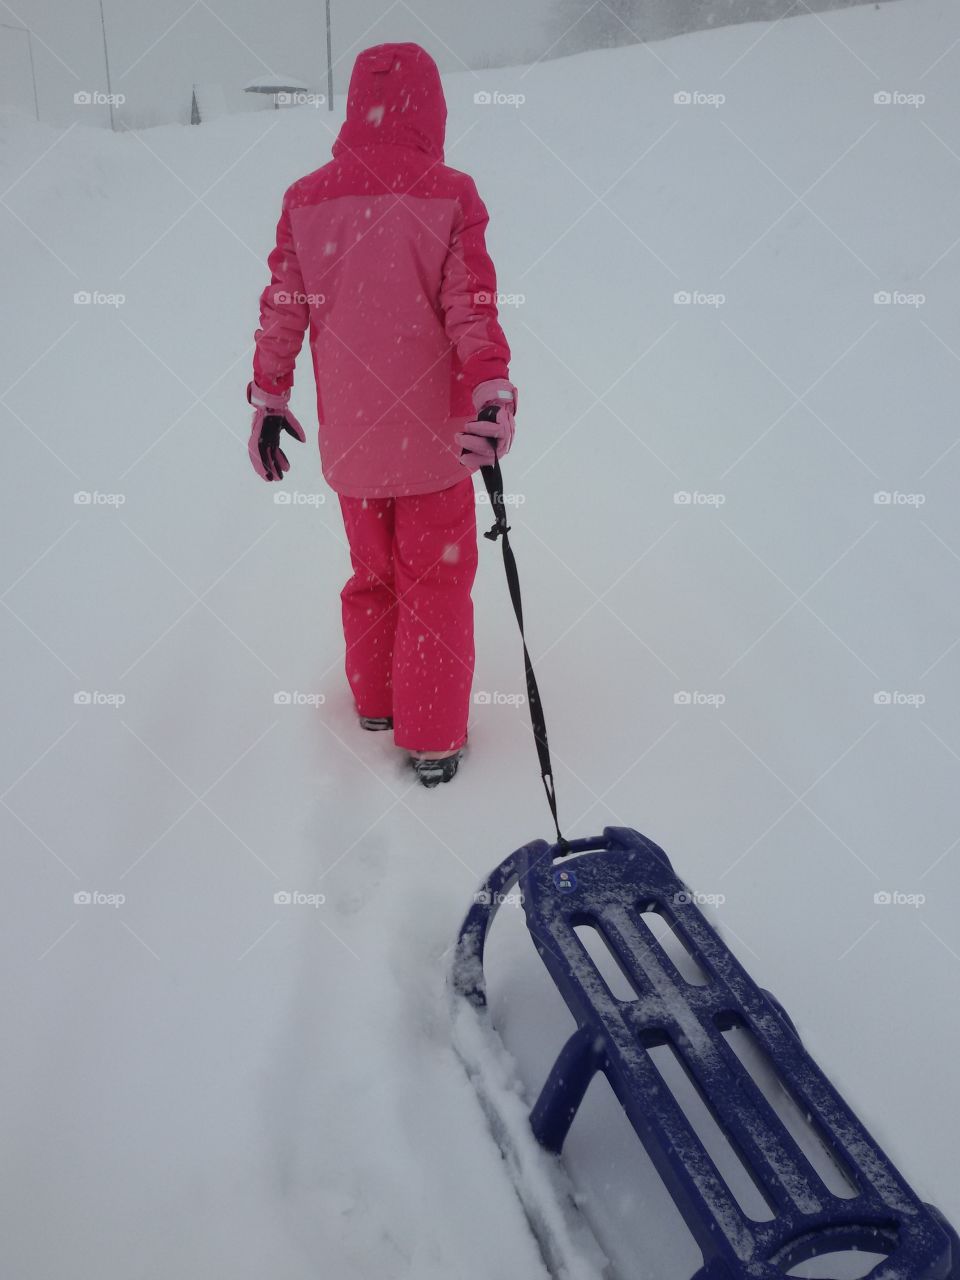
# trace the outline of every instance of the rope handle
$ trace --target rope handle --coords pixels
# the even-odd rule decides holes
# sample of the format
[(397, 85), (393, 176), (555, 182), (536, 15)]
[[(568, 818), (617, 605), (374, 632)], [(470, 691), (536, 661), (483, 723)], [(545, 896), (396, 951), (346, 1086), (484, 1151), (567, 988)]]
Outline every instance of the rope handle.
[[(492, 542), (502, 538), (503, 561), (511, 600), (517, 620), (522, 640), (528, 703), (543, 784), (561, 852), (569, 851), (569, 844), (560, 829), (556, 795), (545, 720), (539, 690), (525, 638), (520, 582), (515, 558), (508, 536), (511, 527), (507, 524), (500, 462), (495, 453), (499, 440), (495, 437), (487, 437), (494, 451), (494, 463), (480, 468), (494, 515), (494, 525), (483, 535)], [(484, 408), (478, 415), (478, 421), (496, 422), (498, 407), (492, 405)]]

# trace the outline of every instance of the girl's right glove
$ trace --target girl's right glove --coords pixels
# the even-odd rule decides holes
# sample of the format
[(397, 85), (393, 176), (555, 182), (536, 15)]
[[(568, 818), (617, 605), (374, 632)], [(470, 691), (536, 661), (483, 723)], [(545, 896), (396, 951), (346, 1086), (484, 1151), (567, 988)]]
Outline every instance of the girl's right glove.
[(305, 442), (305, 434), (297, 419), (287, 407), (290, 391), (269, 393), (252, 382), (247, 387), (248, 402), (254, 407), (248, 451), (251, 462), (257, 474), (267, 481), (280, 480), (291, 465), (279, 445), (280, 435), (283, 429), (300, 442)]
[(517, 402), (517, 390), (507, 379), (494, 379), (478, 385), (473, 394), (474, 407), (479, 419), (466, 423), (463, 432), (455, 434), (455, 440), (461, 446), (460, 463), (471, 469), (491, 465), (510, 451), (515, 435), (515, 413)]

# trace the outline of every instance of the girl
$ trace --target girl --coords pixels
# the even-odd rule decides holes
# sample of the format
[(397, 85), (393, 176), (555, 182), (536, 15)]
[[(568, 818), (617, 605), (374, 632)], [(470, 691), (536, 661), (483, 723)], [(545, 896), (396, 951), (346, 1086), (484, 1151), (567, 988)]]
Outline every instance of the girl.
[[(497, 318), (495, 270), (484, 245), (488, 215), (471, 178), (443, 164), (446, 105), (436, 64), (417, 44), (384, 44), (360, 53), (352, 73), (345, 120), (328, 163), (287, 189), (269, 266), (272, 280), (263, 292), (249, 402), (255, 407), (248, 453), (257, 472), (266, 481), (279, 481), (290, 466), (279, 445), (282, 430), (304, 442), (304, 432), (287, 407), (295, 363), (307, 326), (318, 392), (319, 440), (323, 476), (338, 494), (354, 572), (341, 593), (347, 674), (362, 728), (392, 731), (425, 786), (453, 778), (465, 743), (474, 660), (472, 589), (478, 560), (472, 472), (510, 450), (517, 392), (508, 379), (509, 348)], [(495, 421), (477, 421), (491, 407)]]

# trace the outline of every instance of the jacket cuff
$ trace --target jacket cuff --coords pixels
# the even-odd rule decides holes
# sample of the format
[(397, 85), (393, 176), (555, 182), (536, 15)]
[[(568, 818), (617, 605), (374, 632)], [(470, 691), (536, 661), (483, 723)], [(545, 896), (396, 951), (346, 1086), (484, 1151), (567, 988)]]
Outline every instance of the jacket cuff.
[(482, 409), (490, 405), (495, 405), (499, 407), (507, 407), (516, 412), (518, 395), (517, 390), (509, 380), (504, 378), (497, 378), (484, 381), (475, 388), (472, 394), (474, 410), (479, 413)]
[(290, 390), (284, 390), (270, 391), (259, 386), (255, 381), (250, 381), (247, 388), (247, 396), (248, 402), (255, 407), (270, 410), (282, 410), (287, 406), (290, 396)]

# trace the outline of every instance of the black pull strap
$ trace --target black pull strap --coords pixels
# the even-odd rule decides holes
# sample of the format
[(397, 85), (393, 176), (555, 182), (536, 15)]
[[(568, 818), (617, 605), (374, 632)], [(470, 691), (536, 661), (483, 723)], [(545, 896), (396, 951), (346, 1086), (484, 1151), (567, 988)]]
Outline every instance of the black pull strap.
[[(544, 716), (539, 690), (525, 638), (520, 583), (515, 557), (509, 542), (500, 461), (495, 457), (493, 464), (481, 467), (481, 475), (488, 493), (494, 517), (494, 525), (483, 535), (494, 542), (502, 538), (503, 561), (510, 595), (522, 639), (527, 694), (531, 720), (544, 788), (556, 831), (558, 843), (564, 851), (569, 847), (559, 825), (556, 795)], [(482, 421), (496, 421), (496, 407), (489, 407), (481, 411), (477, 418)], [(496, 451), (496, 441), (491, 438), (490, 442)]]

